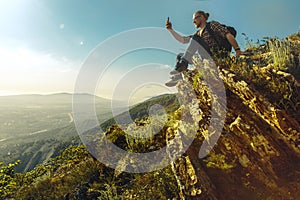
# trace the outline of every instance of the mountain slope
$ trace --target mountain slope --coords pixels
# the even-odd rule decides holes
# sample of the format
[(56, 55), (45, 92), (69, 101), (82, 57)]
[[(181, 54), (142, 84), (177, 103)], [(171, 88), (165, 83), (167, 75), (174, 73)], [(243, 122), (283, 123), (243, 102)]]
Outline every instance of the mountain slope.
[[(299, 119), (300, 77), (299, 55), (300, 51), (300, 32), (282, 40), (271, 38), (262, 45), (248, 50), (249, 56), (237, 59), (217, 60), (219, 71), (214, 71), (210, 62), (195, 59), (195, 69), (184, 73), (185, 79), (177, 83), (178, 95), (186, 102), (174, 111), (169, 112), (162, 128), (154, 136), (147, 138), (135, 138), (127, 134), (119, 124), (109, 125), (104, 133), (89, 133), (95, 136), (92, 140), (95, 150), (101, 145), (101, 140), (105, 137), (112, 142), (127, 151), (144, 153), (160, 149), (168, 144), (166, 151), (170, 159), (179, 155), (179, 158), (173, 161), (165, 168), (147, 173), (135, 174), (122, 172), (139, 165), (143, 161), (127, 162), (132, 164), (124, 164), (127, 158), (122, 158), (119, 163), (118, 170), (111, 169), (100, 163), (81, 146), (67, 149), (59, 156), (46, 165), (42, 165), (25, 174), (4, 173), (8, 178), (5, 186), (11, 185), (9, 196), (21, 199), (29, 199), (33, 197), (37, 199), (215, 199), (270, 199), (279, 200), (286, 199), (297, 200), (300, 195), (300, 123)], [(151, 123), (148, 118), (143, 115), (134, 122), (135, 127), (145, 127)], [(221, 117), (224, 113), (224, 107), (226, 111), (225, 121), (220, 138), (213, 124), (220, 124)], [(191, 132), (196, 132), (192, 142), (182, 155), (184, 141), (191, 137)], [(225, 85), (226, 97), (218, 95), (222, 87), (216, 83), (221, 79)], [(191, 85), (193, 89), (194, 97), (188, 92)], [(201, 151), (202, 147), (206, 150), (210, 150), (208, 155)], [(101, 150), (95, 153), (103, 154)], [(11, 168), (2, 166), (3, 169)], [(218, 139), (214, 146), (214, 140)]]
[[(233, 61), (223, 62), (218, 72), (226, 87), (227, 97), (227, 113), (224, 127), (217, 144), (205, 159), (200, 160), (197, 153), (205, 135), (205, 124), (209, 125), (209, 120), (200, 120), (200, 131), (202, 133), (189, 148), (184, 159), (190, 160), (198, 181), (193, 181), (192, 185), (203, 192), (196, 196), (189, 188), (184, 189), (185, 196), (196, 199), (297, 199), (300, 195), (299, 191), (300, 185), (300, 173), (299, 169), (300, 163), (300, 122), (298, 117), (300, 112), (299, 105), (300, 86), (299, 81), (299, 47), (300, 35), (296, 34), (283, 41), (276, 39), (269, 41), (264, 45), (248, 51), (254, 55), (244, 58), (240, 58), (238, 62)], [(195, 72), (189, 71), (185, 75), (192, 84), (196, 82), (199, 84), (193, 84), (201, 105), (200, 109), (211, 103), (211, 99), (206, 97), (209, 90), (205, 84), (198, 83), (202, 78), (195, 79)], [(180, 177), (184, 177), (186, 164), (175, 162), (176, 172)], [(184, 88), (185, 83), (183, 82), (177, 86), (182, 96), (186, 96)], [(200, 70), (207, 64), (197, 61), (196, 68)], [(182, 179), (182, 185), (191, 184), (190, 178)], [(203, 111), (202, 119), (205, 119), (205, 115), (210, 115), (208, 111)], [(208, 137), (213, 138), (214, 132)], [(281, 59), (277, 61), (279, 54)], [(274, 49), (272, 45), (277, 45)]]

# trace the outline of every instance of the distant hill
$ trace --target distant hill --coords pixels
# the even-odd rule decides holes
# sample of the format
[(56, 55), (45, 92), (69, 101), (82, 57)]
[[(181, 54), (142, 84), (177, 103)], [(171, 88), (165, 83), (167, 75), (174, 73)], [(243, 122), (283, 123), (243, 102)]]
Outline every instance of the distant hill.
[[(73, 122), (73, 115), (72, 111), (73, 95), (66, 93), (57, 93), (59, 94), (43, 95), (34, 94), (32, 95), (25, 95), (3, 96), (0, 97), (0, 141), (22, 135), (29, 135), (52, 130), (55, 129), (66, 126)], [(96, 111), (100, 118), (99, 121), (105, 118), (104, 115), (111, 115), (111, 100), (110, 100), (87, 94), (76, 94), (79, 99), (83, 101), (90, 100), (90, 99), (95, 100)], [(79, 103), (85, 103), (84, 101)]]
[[(160, 105), (161, 106), (165, 109), (166, 113), (171, 113), (178, 109), (180, 105), (176, 96), (176, 94), (165, 94), (154, 97), (153, 97), (143, 102), (133, 106), (129, 109), (130, 116), (132, 120), (140, 120), (140, 119), (149, 117), (149, 111), (150, 107), (156, 104)], [(100, 124), (102, 125), (101, 126), (102, 130), (106, 130), (107, 128), (115, 123), (115, 120), (116, 119), (112, 118)], [(122, 116), (126, 117), (125, 116), (126, 113), (122, 113), (117, 116), (122, 122)]]
[[(56, 93), (52, 94), (43, 95), (39, 94), (34, 94), (16, 95), (4, 96), (0, 96), (0, 106), (15, 105), (49, 105), (66, 104), (70, 104), (71, 106), (72, 102), (73, 94), (69, 93)], [(96, 103), (103, 103), (107, 104), (111, 101), (110, 100), (89, 94), (75, 94), (83, 97), (85, 96), (95, 98)]]
[[(47, 161), (51, 157), (58, 155), (59, 150), (63, 149), (71, 145), (75, 145), (80, 143), (74, 124), (72, 109), (72, 99), (73, 95), (68, 93), (57, 93), (59, 94), (41, 95), (36, 94), (28, 95), (0, 96), (0, 160), (6, 163), (13, 162), (16, 160), (22, 160), (22, 163), (17, 167), (17, 171), (27, 171), (33, 169), (36, 165)], [(112, 116), (110, 106), (111, 102), (110, 100), (87, 94), (77, 94), (82, 99), (91, 98), (95, 98), (97, 114), (100, 122), (104, 121)]]
[[(74, 125), (70, 120), (72, 94), (64, 93), (45, 95), (21, 95), (0, 97), (0, 103), (7, 103), (2, 110), (2, 114), (8, 111), (7, 115), (14, 111), (19, 115), (10, 115), (9, 118), (18, 119), (19, 126), (14, 126), (9, 135), (5, 136), (0, 134), (0, 138), (2, 135), (2, 142), (0, 139), (0, 161), (7, 163), (11, 163), (19, 160), (23, 161), (16, 168), (17, 172), (29, 171), (33, 169), (36, 165), (47, 162), (50, 158), (58, 155), (60, 151), (72, 145), (77, 145), (81, 143)], [(132, 119), (146, 118), (148, 115), (148, 110), (151, 105), (159, 104), (165, 107), (168, 113), (172, 112), (179, 107), (175, 94), (166, 94), (151, 98), (130, 108), (130, 112)], [(114, 118), (111, 118), (112, 115), (110, 106), (111, 102), (110, 100), (98, 97), (95, 97), (98, 110), (97, 114), (103, 130), (110, 126), (114, 123)], [(29, 121), (35, 121), (35, 125), (36, 129), (27, 129)], [(88, 94), (79, 94), (82, 99), (91, 98), (95, 98)], [(8, 119), (5, 115), (0, 120), (4, 121)], [(96, 128), (90, 132), (97, 132), (98, 128)], [(21, 118), (25, 115), (29, 116), (24, 119)], [(0, 130), (5, 130), (1, 125)]]

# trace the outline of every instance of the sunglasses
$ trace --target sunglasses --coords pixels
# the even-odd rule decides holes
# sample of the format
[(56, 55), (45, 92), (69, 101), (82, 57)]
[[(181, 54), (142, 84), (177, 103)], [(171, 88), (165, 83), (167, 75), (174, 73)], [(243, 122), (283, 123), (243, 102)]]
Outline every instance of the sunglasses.
[(199, 15), (195, 17), (194, 16), (193, 21), (202, 16), (200, 15)]

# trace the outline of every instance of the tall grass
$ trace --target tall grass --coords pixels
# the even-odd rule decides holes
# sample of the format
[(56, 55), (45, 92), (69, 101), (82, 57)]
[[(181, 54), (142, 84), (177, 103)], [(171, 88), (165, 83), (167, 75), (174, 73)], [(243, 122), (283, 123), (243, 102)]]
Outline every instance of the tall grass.
[(271, 63), (272, 63), (274, 67), (275, 70), (291, 71), (291, 70), (294, 66), (294, 56), (292, 53), (292, 43), (286, 40), (284, 40), (276, 38), (270, 38), (272, 39), (268, 40), (266, 44), (271, 54), (270, 64)]
[[(255, 44), (248, 46), (251, 48), (246, 50), (251, 54), (240, 58), (233, 58), (221, 61), (222, 66), (235, 73), (238, 78), (245, 81), (266, 97), (270, 102), (275, 104), (281, 109), (297, 111), (300, 105), (299, 102), (300, 97), (298, 83), (300, 79), (299, 54), (300, 50), (300, 34), (298, 33), (285, 39), (273, 38), (265, 38), (264, 43), (256, 47)], [(247, 39), (247, 40), (249, 44), (249, 39)]]

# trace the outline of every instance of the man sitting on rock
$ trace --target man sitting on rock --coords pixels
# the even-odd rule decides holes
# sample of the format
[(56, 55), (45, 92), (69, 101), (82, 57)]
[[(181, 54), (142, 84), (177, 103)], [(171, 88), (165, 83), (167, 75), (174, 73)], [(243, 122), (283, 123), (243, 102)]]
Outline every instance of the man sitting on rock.
[[(192, 56), (198, 51), (202, 59), (208, 59), (212, 54), (216, 52), (220, 52), (220, 46), (214, 35), (217, 35), (227, 39), (230, 44), (234, 49), (236, 53), (236, 57), (245, 54), (240, 49), (235, 38), (229, 31), (227, 28), (216, 21), (211, 21), (208, 26), (207, 20), (210, 14), (205, 12), (200, 10), (201, 11), (196, 11), (193, 15), (193, 22), (196, 28), (199, 28), (194, 35), (188, 36), (182, 36), (172, 29), (172, 23), (167, 20), (166, 27), (171, 33), (176, 40), (184, 44), (189, 43), (188, 47), (184, 54), (177, 55), (177, 61), (174, 70), (169, 73), (174, 76), (172, 76), (170, 81), (166, 83), (166, 86), (171, 87), (175, 86), (177, 84), (178, 80), (182, 79), (181, 72), (187, 70), (188, 64), (192, 64)], [(231, 52), (227, 52), (228, 54)]]

